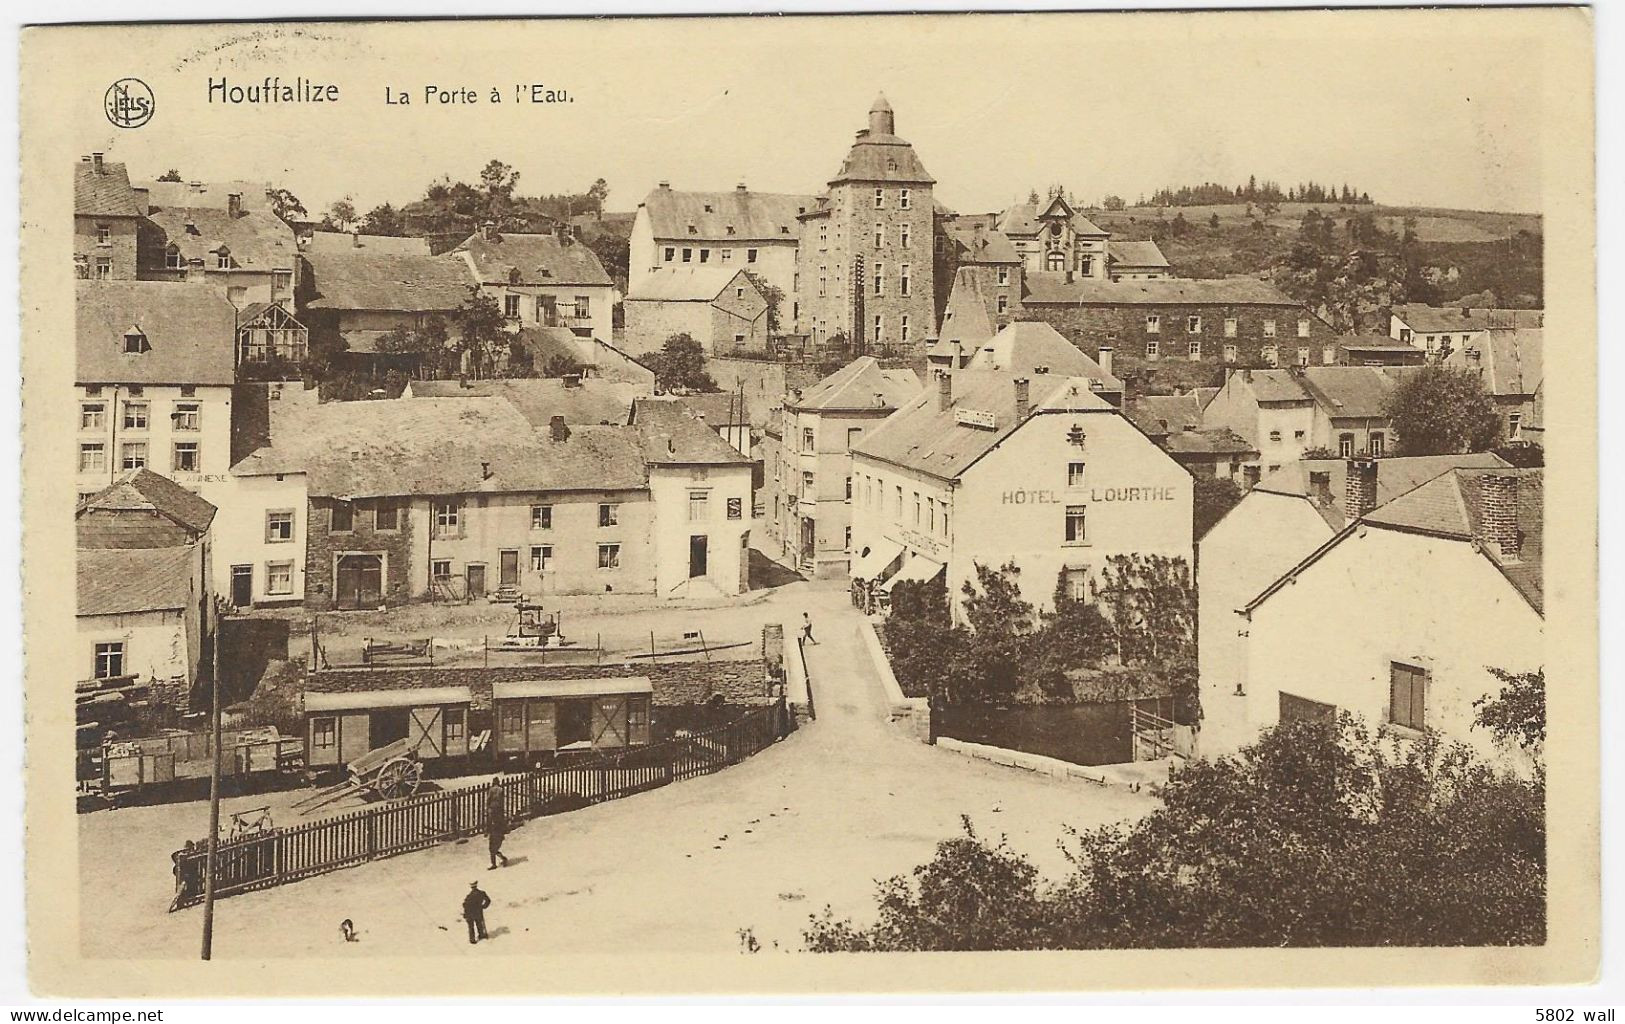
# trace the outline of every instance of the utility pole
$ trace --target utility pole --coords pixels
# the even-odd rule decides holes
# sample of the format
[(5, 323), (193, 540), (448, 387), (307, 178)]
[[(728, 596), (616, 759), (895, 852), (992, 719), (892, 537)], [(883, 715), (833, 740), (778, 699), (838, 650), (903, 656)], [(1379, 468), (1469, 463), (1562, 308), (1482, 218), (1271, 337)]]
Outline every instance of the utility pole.
[(211, 660), (211, 738), (212, 760), (210, 780), (210, 800), (209, 827), (206, 844), (204, 901), (201, 959), (208, 962), (212, 956), (213, 919), (220, 808), (221, 750), (220, 663), (220, 612), (217, 604), (215, 609)]

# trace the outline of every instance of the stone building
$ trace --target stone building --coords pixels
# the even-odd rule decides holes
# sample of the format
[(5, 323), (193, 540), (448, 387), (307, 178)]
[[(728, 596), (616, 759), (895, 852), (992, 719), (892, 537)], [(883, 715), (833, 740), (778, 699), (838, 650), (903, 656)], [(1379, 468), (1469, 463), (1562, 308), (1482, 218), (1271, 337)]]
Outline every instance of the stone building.
[(1020, 256), (1025, 270), (1034, 273), (1044, 272), (1069, 275), (1069, 279), (1108, 280), (1108, 241), (1111, 235), (1071, 207), (1062, 196), (1054, 196), (1047, 202), (1016, 204), (1004, 211), (997, 228), (1007, 238)]
[(816, 346), (838, 336), (846, 338), (855, 354), (895, 352), (905, 357), (918, 356), (935, 331), (938, 308), (934, 294), (934, 181), (908, 142), (896, 135), (894, 113), (882, 95), (870, 110), (868, 127), (859, 132), (853, 146), (815, 208), (800, 217), (802, 240), (798, 252), (799, 328)]
[(84, 156), (74, 167), (74, 256), (76, 275), (81, 278), (100, 280), (132, 280), (138, 277), (138, 237), (147, 208), (133, 189), (124, 164), (105, 160), (101, 152)]
[(721, 265), (664, 270), (643, 276), (624, 299), (625, 325), (620, 347), (634, 356), (658, 351), (669, 337), (683, 332), (698, 342), (708, 355), (765, 355), (768, 350), (768, 301), (746, 270), (736, 266)]
[(798, 217), (815, 207), (818, 196), (751, 191), (742, 183), (729, 192), (704, 192), (675, 190), (664, 180), (639, 205), (631, 230), (629, 260), (629, 292), (638, 292), (647, 277), (660, 271), (706, 267), (744, 269), (758, 275), (785, 296), (786, 307), (779, 312), (786, 327), (794, 323), (797, 311), (792, 307), (796, 290), (797, 251), (800, 239)]
[(248, 207), (241, 193), (228, 194), (225, 207), (148, 205), (146, 221), (152, 232), (151, 243), (141, 245), (140, 276), (148, 280), (205, 282), (222, 289), (235, 307), (241, 310), (253, 303), (272, 303), (287, 306), (294, 302), (300, 270), (298, 248), (293, 229), (267, 210)]
[(615, 296), (613, 282), (590, 247), (576, 240), (567, 224), (551, 234), (499, 232), (488, 222), (454, 250), (466, 260), (468, 269), (484, 294), (494, 297), (510, 321), (520, 327), (564, 327), (580, 335), (608, 341), (613, 338), (612, 316)]

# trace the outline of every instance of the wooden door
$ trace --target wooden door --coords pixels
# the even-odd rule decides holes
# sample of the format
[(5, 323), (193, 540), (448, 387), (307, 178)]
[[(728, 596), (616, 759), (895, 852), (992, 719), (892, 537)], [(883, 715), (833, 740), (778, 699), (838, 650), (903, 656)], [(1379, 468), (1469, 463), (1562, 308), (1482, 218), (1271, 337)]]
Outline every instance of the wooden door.
[(518, 585), (519, 577), (519, 553), (517, 549), (500, 551), (499, 580), (499, 585), (505, 587), (513, 587)]
[(532, 698), (525, 702), (527, 711), (526, 728), (526, 742), (528, 751), (551, 751), (556, 749), (555, 707), (551, 700)]
[(465, 569), (467, 586), (467, 598), (472, 599), (484, 597), (486, 593), (486, 582), (485, 565), (481, 563), (472, 563), (467, 565)]
[(692, 535), (690, 541), (689, 578), (693, 578), (706, 576), (708, 572), (708, 537), (704, 535)]
[(597, 697), (593, 702), (593, 733), (592, 744), (594, 748), (610, 748), (627, 746), (628, 698), (619, 696)]
[(231, 570), (231, 603), (238, 608), (248, 608), (252, 602), (253, 565), (232, 565)]
[(371, 751), (370, 714), (363, 712), (353, 712), (340, 715), (339, 738), (339, 764), (346, 764)]
[(340, 558), (335, 569), (335, 602), (340, 609), (376, 608), (382, 599), (382, 570), (381, 557), (377, 555), (345, 555)]
[(438, 758), (444, 756), (443, 716), (441, 707), (424, 706), (411, 708), (407, 739), (416, 746), (416, 754), (423, 759)]

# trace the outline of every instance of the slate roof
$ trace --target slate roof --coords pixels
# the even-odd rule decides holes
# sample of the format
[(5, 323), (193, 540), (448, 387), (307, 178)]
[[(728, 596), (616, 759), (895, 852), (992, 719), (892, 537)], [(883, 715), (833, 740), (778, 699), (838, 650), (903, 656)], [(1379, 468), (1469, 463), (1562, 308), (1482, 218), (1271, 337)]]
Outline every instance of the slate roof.
[(1214, 428), (1198, 430), (1182, 430), (1170, 433), (1161, 442), (1165, 449), (1175, 455), (1239, 455), (1256, 454), (1256, 449), (1242, 437), (1226, 428)]
[(409, 236), (394, 236), (362, 234), (358, 236), (349, 232), (316, 230), (310, 234), (303, 247), (306, 252), (325, 253), (329, 252), (340, 253), (359, 252), (384, 254), (430, 256), (431, 252), (428, 238)]
[(1300, 382), (1331, 419), (1349, 418), (1378, 419), (1385, 418), (1388, 399), (1397, 385), (1408, 375), (1417, 371), (1416, 367), (1356, 366), (1309, 366), (1301, 369)]
[(466, 253), (480, 282), (496, 284), (569, 285), (612, 285), (611, 279), (590, 247), (579, 241), (566, 244), (555, 234), (496, 233), (489, 239), (475, 233), (459, 245), (456, 251)]
[(1470, 308), (1433, 306), (1422, 304), (1400, 304), (1392, 307), (1390, 312), (1415, 332), (1426, 334), (1486, 330), (1495, 327), (1543, 327), (1544, 310), (1521, 310), (1498, 308)]
[(145, 468), (124, 472), (104, 489), (80, 502), (76, 510), (76, 517), (90, 513), (136, 513), (146, 516), (159, 516), (181, 527), (191, 534), (200, 535), (207, 531), (217, 511), (213, 504), (164, 477)]
[(1538, 612), (1543, 612), (1543, 470), (1539, 469), (1454, 469), (1420, 486), (1366, 515), (1363, 521), (1371, 525), (1417, 531), (1464, 540), (1484, 537), (1479, 484), (1484, 476), (1516, 476), (1519, 482), (1517, 518), (1521, 541), (1517, 559), (1503, 558), (1495, 544), (1480, 544), (1480, 549)]
[(920, 392), (921, 385), (917, 376), (911, 369), (883, 369), (873, 357), (860, 356), (803, 391), (799, 399), (791, 398), (786, 401), (786, 408), (807, 411), (821, 411), (884, 408), (896, 409)]
[(1153, 437), (1202, 429), (1202, 406), (1197, 396), (1190, 394), (1167, 396), (1143, 396), (1131, 400), (1125, 409), (1125, 414), (1145, 433)]
[[(228, 385), (234, 382), (236, 311), (220, 290), (210, 284), (151, 281), (76, 281), (76, 382), (87, 384), (141, 384)], [(124, 353), (125, 335), (134, 327), (146, 336), (151, 350), (138, 354)]]
[(693, 415), (703, 418), (707, 426), (714, 429), (734, 424), (749, 423), (749, 416), (742, 396), (734, 391), (671, 396), (671, 400)]
[(984, 264), (1018, 264), (1023, 261), (1008, 236), (999, 230), (988, 230), (978, 221), (966, 221), (956, 218), (944, 223), (945, 232), (959, 248), (959, 261), (963, 263)]
[(426, 398), (324, 403), (281, 410), (273, 420), (271, 444), (252, 453), (232, 468), (234, 475), (264, 475), (283, 472), (306, 472), (311, 496), (349, 497), (531, 492), (549, 490), (637, 490), (647, 485), (636, 433), (626, 426), (571, 426), (567, 440), (553, 441), (535, 427), (507, 400), (494, 397)]
[(957, 270), (944, 312), (944, 319), (936, 340), (931, 343), (930, 351), (934, 354), (944, 355), (951, 352), (953, 342), (959, 342), (962, 347), (976, 346), (993, 337), (996, 332), (991, 311), (993, 304), (982, 289), (981, 275), (969, 267), (962, 267)]
[[(1014, 374), (991, 370), (961, 370), (952, 374), (952, 399), (947, 409), (940, 411), (937, 387), (929, 387), (904, 405), (861, 440), (853, 451), (879, 460), (923, 472), (942, 479), (954, 479), (1019, 427), (1015, 414)], [(1029, 379), (1029, 398), (1031, 410), (1058, 409), (1082, 413), (1103, 412), (1116, 414), (1114, 407), (1091, 392), (1086, 378), (1040, 375)], [(992, 429), (959, 423), (958, 413), (965, 410), (992, 414), (996, 426)]]
[[(1264, 492), (1310, 499), (1333, 529), (1340, 529), (1346, 522), (1346, 492), (1348, 459), (1323, 459), (1288, 462), (1279, 470), (1264, 477), (1253, 489)], [(1455, 469), (1492, 469), (1507, 468), (1511, 465), (1492, 452), (1474, 454), (1385, 458), (1376, 460), (1377, 474), (1376, 504), (1379, 508), (1423, 484)], [(1324, 474), (1329, 504), (1318, 501), (1312, 475)]]
[(412, 381), (409, 386), (413, 400), (435, 399), (440, 400), (484, 398), (501, 398), (513, 406), (533, 427), (546, 428), (554, 415), (561, 415), (569, 425), (627, 424), (633, 401), (644, 393), (636, 384), (587, 378), (573, 388), (557, 377), (524, 379), (472, 380), (465, 387), (455, 380)]
[(1148, 267), (1166, 269), (1170, 264), (1154, 240), (1118, 240), (1114, 239), (1108, 242), (1107, 255), (1108, 261), (1127, 267)]
[(1299, 379), (1291, 370), (1277, 368), (1238, 371), (1243, 386), (1250, 386), (1257, 402), (1313, 402), (1315, 397), (1302, 385)]
[(738, 243), (795, 240), (798, 236), (796, 225), (798, 216), (817, 209), (818, 197), (814, 195), (772, 193), (735, 190), (724, 192), (679, 191), (668, 188), (657, 188), (648, 194), (642, 204), (648, 214), (653, 236), (657, 241), (684, 243), (695, 241), (729, 242)]
[(165, 182), (153, 180), (135, 182), (135, 187), (146, 191), (148, 203), (153, 206), (207, 208), (225, 210), (228, 206), (230, 193), (241, 194), (242, 209), (270, 212), (271, 206), (267, 193), (271, 186), (268, 182), (233, 180), (214, 182)]
[(159, 230), (163, 238), (154, 245), (159, 251), (175, 246), (187, 261), (201, 261), (206, 271), (215, 269), (217, 254), (226, 249), (233, 268), (254, 271), (293, 270), (298, 253), (293, 229), (269, 212), (248, 210), (233, 218), (226, 209), (205, 207), (154, 207), (149, 207), (148, 218)]
[(123, 163), (104, 161), (99, 175), (90, 161), (82, 160), (74, 164), (74, 215), (96, 216), (139, 217), (142, 212)]
[(1263, 305), (1303, 309), (1300, 304), (1268, 283), (1254, 278), (1120, 280), (1077, 278), (1069, 284), (1062, 272), (1025, 273), (1026, 292), (1022, 301), (1032, 304), (1119, 305)]
[(697, 417), (681, 400), (663, 397), (642, 397), (634, 402), (630, 421), (640, 440), (642, 457), (651, 465), (749, 465), (753, 462), (723, 439), (713, 426)]
[[(999, 229), (1009, 235), (1035, 235), (1045, 226), (1039, 218), (1055, 201), (1050, 200), (1039, 203), (1023, 203), (1014, 205), (1005, 210), (999, 219)], [(1071, 220), (1075, 234), (1105, 238), (1110, 235), (1081, 213), (1073, 212)]]
[(184, 609), (194, 600), (188, 572), (194, 549), (190, 546), (154, 548), (80, 549), (77, 554), (77, 615), (81, 617)]
[(474, 282), (466, 263), (458, 256), (427, 256), (365, 252), (311, 252), (303, 254), (310, 272), (307, 279), (310, 296), (305, 305), (314, 309), (402, 311), (450, 311), (458, 308), (469, 298)]
[(1533, 395), (1541, 385), (1543, 373), (1543, 328), (1497, 329), (1489, 331), (1485, 339), (1468, 346), (1479, 355), (1476, 361), (1470, 358), (1466, 347), (1457, 345), (1446, 360), (1449, 365), (1482, 369), (1487, 392), (1499, 396), (1520, 396)]
[[(839, 171), (830, 181), (830, 185), (847, 182), (913, 184), (929, 185), (934, 182), (908, 142), (894, 134), (876, 131), (872, 127), (860, 130)], [(870, 108), (870, 126), (875, 125), (874, 114), (890, 115), (893, 111), (883, 95)], [(888, 116), (884, 122), (895, 131), (895, 121)]]
[(1080, 350), (1045, 321), (1017, 321), (1011, 323), (977, 348), (965, 366), (970, 369), (996, 369), (1020, 375), (1037, 374), (1042, 367), (1046, 373), (1064, 376), (1085, 377), (1102, 382), (1104, 391), (1119, 392), (1123, 391), (1123, 382), (1103, 369), (1098, 362)]
[[(758, 290), (740, 268), (728, 266), (693, 266), (657, 270), (643, 278), (626, 296), (626, 301), (689, 301), (712, 302), (726, 289), (743, 286), (754, 292)], [(744, 277), (743, 285), (736, 285), (735, 280)]]

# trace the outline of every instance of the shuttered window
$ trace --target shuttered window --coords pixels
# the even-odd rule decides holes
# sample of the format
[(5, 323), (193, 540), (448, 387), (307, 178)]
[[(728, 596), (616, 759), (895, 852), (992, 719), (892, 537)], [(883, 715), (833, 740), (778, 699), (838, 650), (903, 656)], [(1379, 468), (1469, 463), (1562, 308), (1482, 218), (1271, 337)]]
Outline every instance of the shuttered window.
[(1391, 662), (1390, 704), (1389, 717), (1391, 723), (1404, 727), (1419, 730), (1426, 728), (1426, 696), (1428, 684), (1428, 672), (1422, 668), (1397, 662)]

